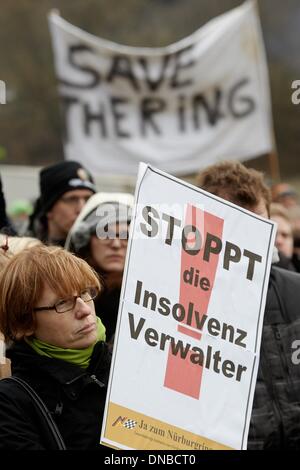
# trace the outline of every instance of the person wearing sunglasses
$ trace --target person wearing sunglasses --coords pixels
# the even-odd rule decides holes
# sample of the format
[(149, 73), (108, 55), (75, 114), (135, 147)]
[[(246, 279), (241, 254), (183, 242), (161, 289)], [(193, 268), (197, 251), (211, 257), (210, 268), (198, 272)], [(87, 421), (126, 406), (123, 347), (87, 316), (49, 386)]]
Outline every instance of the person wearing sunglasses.
[(108, 343), (112, 346), (117, 320), (120, 294), (127, 248), (129, 227), (133, 202), (133, 195), (126, 193), (96, 193), (89, 200), (71, 229), (66, 242), (65, 248), (86, 260), (92, 266), (102, 279), (104, 285), (103, 292), (95, 301), (97, 315), (101, 318), (106, 328), (106, 335)]
[[(58, 247), (37, 246), (22, 251), (9, 260), (1, 272), (0, 281), (0, 328), (10, 346), (6, 354), (12, 365), (12, 379), (4, 379), (0, 381), (0, 449), (15, 450), (52, 450), (57, 448), (57, 434), (65, 449), (97, 449), (99, 445), (101, 428), (111, 356), (105, 341), (105, 328), (95, 312), (94, 301), (101, 289), (97, 275), (85, 261)], [(53, 421), (51, 427), (31, 395), (36, 393)], [(32, 394), (24, 392), (24, 384), (30, 388)], [(56, 438), (52, 437), (55, 428)]]

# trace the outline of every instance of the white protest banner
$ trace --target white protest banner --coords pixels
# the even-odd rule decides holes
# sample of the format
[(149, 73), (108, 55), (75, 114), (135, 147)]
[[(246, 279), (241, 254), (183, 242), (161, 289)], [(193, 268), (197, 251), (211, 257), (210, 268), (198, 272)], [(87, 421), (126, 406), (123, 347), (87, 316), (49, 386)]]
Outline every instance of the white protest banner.
[(64, 117), (64, 147), (66, 159), (79, 160), (94, 173), (136, 174), (139, 160), (143, 160), (173, 174), (186, 174), (219, 160), (228, 159), (246, 160), (270, 151), (272, 147), (272, 122), (270, 104), (268, 75), (260, 25), (255, 2), (249, 1), (239, 7), (213, 20), (190, 36), (169, 46), (160, 48), (142, 48), (125, 46), (95, 37), (70, 24), (55, 13), (49, 14), (49, 20), (54, 50), (55, 62)]
[(146, 165), (141, 165), (136, 192), (136, 204), (132, 221), (121, 295), (117, 330), (101, 440), (104, 444), (123, 449), (166, 449), (170, 450), (245, 449), (246, 445), (257, 373), (264, 309), (275, 235), (274, 223)]

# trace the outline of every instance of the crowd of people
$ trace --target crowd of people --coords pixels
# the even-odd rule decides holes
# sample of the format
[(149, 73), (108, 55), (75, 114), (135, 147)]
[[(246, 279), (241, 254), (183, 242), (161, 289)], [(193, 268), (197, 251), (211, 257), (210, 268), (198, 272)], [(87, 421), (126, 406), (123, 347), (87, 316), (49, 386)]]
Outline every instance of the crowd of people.
[[(77, 162), (65, 161), (43, 169), (40, 173), (40, 194), (32, 211), (27, 229), (20, 234), (6, 212), (5, 200), (0, 180), (0, 330), (6, 345), (6, 361), (0, 369), (0, 449), (12, 450), (51, 449), (100, 449), (100, 436), (114, 339), (133, 202), (132, 194), (98, 192), (91, 174)], [(291, 361), (293, 341), (300, 337), (300, 317), (298, 309), (300, 298), (300, 204), (297, 192), (288, 185), (281, 183), (268, 188), (262, 174), (233, 160), (211, 166), (199, 173), (197, 183), (200, 188), (276, 222), (278, 226), (266, 304), (257, 382), (248, 441), (248, 449), (300, 449), (300, 368)]]

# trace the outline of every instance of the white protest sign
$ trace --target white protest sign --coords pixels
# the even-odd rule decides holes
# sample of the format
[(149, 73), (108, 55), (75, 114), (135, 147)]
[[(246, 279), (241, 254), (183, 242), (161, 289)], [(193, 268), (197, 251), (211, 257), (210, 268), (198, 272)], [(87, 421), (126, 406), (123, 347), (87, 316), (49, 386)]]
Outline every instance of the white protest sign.
[(64, 148), (66, 158), (79, 161), (94, 173), (115, 173), (136, 174), (139, 160), (146, 161), (165, 171), (175, 174), (183, 174), (193, 172), (209, 164), (225, 159), (246, 160), (270, 151), (272, 147), (272, 124), (267, 66), (256, 5), (252, 0), (213, 20), (190, 36), (169, 46), (160, 48), (143, 48), (124, 46), (95, 37), (70, 24), (55, 13), (49, 15), (55, 62), (64, 117)]
[(136, 202), (125, 266), (114, 352), (102, 434), (102, 443), (123, 449), (245, 449), (246, 445), (257, 373), (264, 309), (275, 235), (274, 223), (146, 165), (141, 165), (136, 192)]

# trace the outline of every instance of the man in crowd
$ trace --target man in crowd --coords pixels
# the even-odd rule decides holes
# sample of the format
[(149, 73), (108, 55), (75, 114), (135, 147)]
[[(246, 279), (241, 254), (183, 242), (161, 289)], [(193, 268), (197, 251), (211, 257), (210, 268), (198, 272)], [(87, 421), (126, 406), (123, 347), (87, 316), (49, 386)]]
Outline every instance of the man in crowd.
[(294, 247), (293, 232), (292, 224), (290, 219), (288, 210), (280, 204), (276, 203), (272, 203), (270, 211), (270, 218), (277, 223), (277, 230), (275, 244), (278, 250), (279, 257), (279, 261), (276, 265), (285, 269), (287, 269), (295, 272), (296, 268), (292, 261)]
[(36, 203), (35, 209), (31, 219), (29, 230), (29, 234), (38, 238), (47, 244), (64, 246), (67, 235), (71, 227), (88, 199), (97, 191), (92, 177), (83, 166), (74, 161), (64, 161), (57, 164), (49, 166), (41, 170), (40, 175), (40, 196)]
[(297, 206), (299, 203), (299, 196), (297, 192), (292, 186), (287, 183), (277, 183), (272, 186), (271, 190), (272, 202), (278, 203), (281, 204), (288, 209)]
[[(260, 355), (260, 361), (248, 440), (248, 449), (300, 449), (300, 367), (293, 357), (293, 348), (296, 340), (300, 338), (300, 316), (299, 312), (300, 298), (300, 276), (295, 273), (272, 266), (268, 288)], [(264, 183), (262, 174), (252, 169), (248, 169), (239, 162), (226, 162), (210, 166), (198, 175), (198, 186), (207, 191), (268, 219), (270, 212), (270, 192)]]

